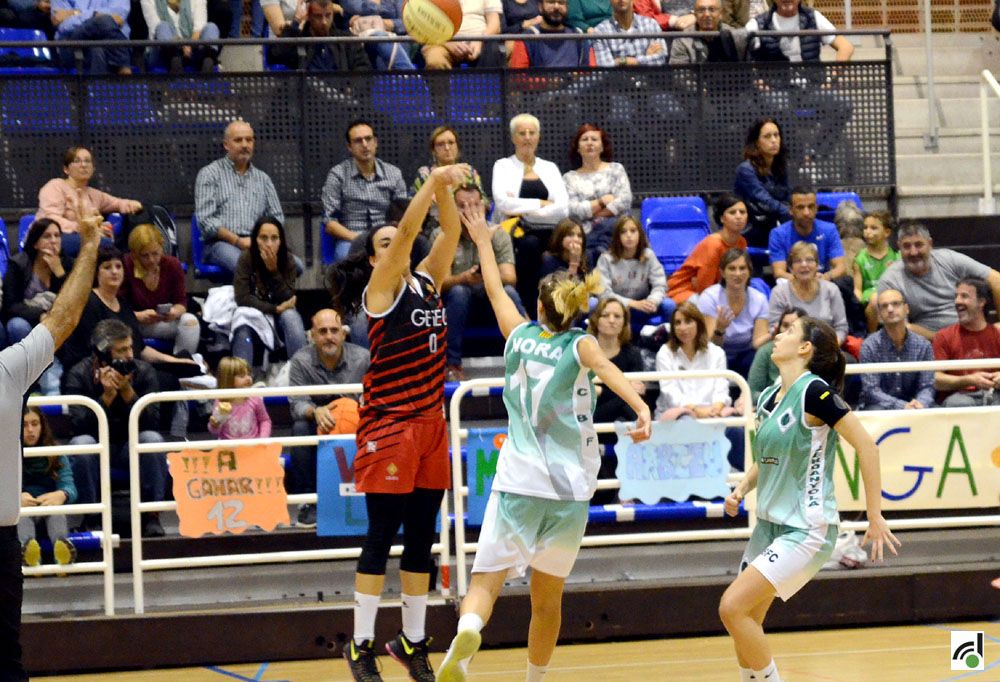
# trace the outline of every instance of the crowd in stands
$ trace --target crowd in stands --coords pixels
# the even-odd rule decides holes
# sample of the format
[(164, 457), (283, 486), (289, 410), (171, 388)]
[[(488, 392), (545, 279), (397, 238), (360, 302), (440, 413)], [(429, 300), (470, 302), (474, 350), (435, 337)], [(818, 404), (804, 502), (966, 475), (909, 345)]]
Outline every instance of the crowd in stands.
[[(376, 230), (394, 221), (435, 167), (465, 162), (469, 175), (454, 194), (462, 215), (489, 214), (495, 254), (506, 291), (525, 315), (536, 316), (539, 278), (552, 271), (599, 272), (606, 290), (593, 300), (586, 328), (621, 371), (730, 369), (748, 378), (754, 399), (778, 377), (770, 356), (775, 336), (806, 314), (830, 322), (854, 363), (1000, 357), (1000, 331), (985, 318), (989, 302), (1000, 300), (1000, 273), (959, 253), (935, 247), (926, 227), (912, 223), (897, 227), (887, 212), (865, 213), (860, 247), (844, 248), (860, 236), (844, 226), (819, 220), (815, 187), (791, 184), (790, 178), (808, 179), (809, 162), (825, 152), (820, 146), (803, 149), (792, 165), (778, 119), (764, 117), (750, 126), (731, 192), (718, 197), (713, 206), (714, 229), (673, 272), (666, 271), (636, 213), (627, 169), (615, 161), (612, 139), (600, 126), (585, 122), (571, 138), (565, 160), (537, 157), (542, 123), (526, 112), (509, 121), (513, 154), (493, 161), (489, 192), (476, 168), (491, 159), (464, 159), (458, 132), (447, 125), (434, 129), (428, 140), (429, 160), (409, 183), (398, 167), (379, 156), (379, 137), (373, 122), (358, 119), (345, 127), (347, 158), (330, 168), (321, 194), (324, 236), (334, 242), (334, 263), (373, 247)], [(79, 326), (40, 381), (41, 392), (88, 395), (102, 404), (110, 423), (112, 467), (127, 469), (127, 418), (134, 401), (151, 392), (180, 389), (182, 379), (213, 372), (219, 388), (243, 388), (263, 378), (271, 359), (284, 356), (290, 386), (358, 383), (368, 366), (366, 316), (325, 307), (311, 316), (308, 331), (296, 288), (305, 264), (287, 242), (281, 205), (272, 179), (253, 163), (256, 137), (250, 124), (239, 119), (227, 125), (221, 142), (226, 154), (200, 170), (195, 183), (194, 214), (204, 245), (204, 260), (228, 273), (234, 286), (213, 288), (199, 318), (189, 306), (184, 267), (140, 200), (114, 197), (89, 185), (95, 171), (92, 150), (72, 146), (63, 158), (64, 174), (39, 189), (37, 216), (3, 277), (2, 328), (7, 343), (19, 342), (49, 309), (79, 247), (76, 224), (85, 217), (124, 214), (121, 229), (106, 221), (94, 287)], [(458, 41), (422, 54), (430, 69), (492, 59), (475, 35), (504, 32), (593, 32), (593, 42), (525, 41), (509, 48), (515, 66), (693, 63), (753, 59), (816, 60), (823, 43), (847, 60), (851, 51), (842, 38), (753, 39), (741, 24), (786, 30), (827, 27), (822, 15), (791, 0), (780, 0), (771, 8), (698, 0), (688, 9), (635, 1), (485, 0), (469, 10)], [(853, 399), (863, 409), (903, 409), (996, 404), (1000, 371), (863, 374)], [(262, 2), (261, 20), (275, 36), (401, 33), (401, 2)], [(440, 288), (449, 320), (445, 379), (463, 381), (467, 331), (491, 321), (475, 246), (464, 229), (450, 273)], [(25, 505), (96, 501), (100, 490), (96, 455), (25, 460)], [(660, 420), (740, 415), (748, 408), (723, 379), (700, 379), (641, 386)], [(297, 69), (350, 69), (364, 61), (380, 68), (414, 68), (409, 54), (396, 54), (397, 43), (311, 45), (306, 52), (271, 50), (271, 59)], [(328, 395), (291, 398), (292, 435), (351, 433), (357, 424), (357, 396)], [(221, 439), (271, 435), (272, 419), (260, 398), (217, 401), (205, 410), (204, 428)], [(142, 2), (143, 13), (156, 37), (211, 37), (217, 25), (207, 21), (205, 0)], [(191, 416), (184, 401), (149, 406), (140, 420), (140, 443), (187, 438)], [(290, 494), (316, 491), (315, 448), (299, 447), (292, 450), (285, 483)], [(164, 456), (141, 457), (142, 499), (164, 500), (169, 477)], [(110, 24), (125, 32), (127, 14), (91, 14), (53, 5), (53, 23)], [(682, 30), (692, 27), (722, 32), (710, 38), (601, 40), (598, 34)], [(73, 444), (94, 443), (98, 437), (95, 416), (83, 407), (70, 408)], [(635, 419), (629, 407), (608, 392), (597, 399), (598, 422)], [(25, 411), (24, 444), (48, 443), (52, 435), (43, 414)], [(418, 263), (440, 233), (433, 208), (412, 254)], [(184, 49), (158, 53), (171, 70), (215, 55)], [(73, 560), (64, 522), (51, 521), (46, 533), (59, 544), (56, 561)], [(33, 521), (20, 529), (27, 561), (39, 562)], [(164, 534), (156, 514), (148, 514), (141, 530), (151, 538)], [(315, 507), (299, 508), (298, 524), (315, 525)], [(226, 348), (207, 366), (207, 345), (221, 341)]]

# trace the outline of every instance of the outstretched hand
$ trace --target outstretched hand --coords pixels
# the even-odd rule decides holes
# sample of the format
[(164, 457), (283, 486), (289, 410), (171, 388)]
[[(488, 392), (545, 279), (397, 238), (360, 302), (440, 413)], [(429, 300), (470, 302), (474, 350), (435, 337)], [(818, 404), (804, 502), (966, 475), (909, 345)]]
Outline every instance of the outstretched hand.
[(880, 515), (869, 519), (869, 526), (865, 534), (861, 545), (864, 546), (870, 542), (872, 543), (870, 554), (871, 561), (876, 562), (882, 562), (884, 559), (884, 548), (888, 548), (894, 555), (898, 555), (896, 548), (902, 544), (892, 533), (883, 517)]
[(461, 210), (460, 215), (461, 222), (468, 232), (470, 237), (474, 243), (479, 244), (485, 241), (491, 241), (493, 233), (496, 228), (491, 229), (486, 220), (486, 215), (485, 206), (480, 205), (475, 207), (469, 206)]
[(94, 243), (98, 243), (102, 236), (102, 228), (103, 218), (99, 215), (84, 216), (78, 223), (81, 242), (85, 244)]
[(458, 187), (463, 181), (471, 176), (472, 172), (471, 165), (463, 163), (437, 167), (432, 170), (431, 176), (437, 182), (445, 186), (452, 187)]

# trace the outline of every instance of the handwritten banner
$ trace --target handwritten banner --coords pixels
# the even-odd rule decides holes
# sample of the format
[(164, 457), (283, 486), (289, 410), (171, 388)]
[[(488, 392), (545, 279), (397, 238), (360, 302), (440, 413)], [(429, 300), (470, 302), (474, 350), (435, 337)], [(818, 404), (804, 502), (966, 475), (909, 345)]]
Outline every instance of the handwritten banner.
[(280, 463), (281, 444), (274, 444), (219, 448), (210, 451), (190, 450), (168, 453), (168, 459), (180, 525), (180, 534), (189, 537), (200, 537), (204, 535), (219, 535), (229, 532), (239, 534), (254, 525), (271, 532), (279, 523), (289, 523), (287, 496), (284, 486), (284, 471)]
[(616, 475), (620, 483), (619, 499), (637, 499), (646, 504), (655, 504), (663, 498), (680, 502), (694, 496), (709, 499), (727, 496), (730, 491), (726, 483), (729, 467), (727, 456), (730, 446), (722, 425), (708, 425), (690, 420), (654, 422), (650, 440), (636, 444), (626, 435), (626, 424), (616, 424), (617, 442), (614, 448), (618, 458)]

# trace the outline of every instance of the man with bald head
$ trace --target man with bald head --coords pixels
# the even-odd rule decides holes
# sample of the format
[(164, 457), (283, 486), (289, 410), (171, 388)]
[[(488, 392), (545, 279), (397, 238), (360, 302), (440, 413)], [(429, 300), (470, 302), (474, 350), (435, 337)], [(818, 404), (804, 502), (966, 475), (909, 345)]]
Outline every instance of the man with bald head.
[[(313, 317), (310, 332), (311, 343), (297, 352), (291, 359), (289, 365), (289, 386), (329, 385), (360, 383), (369, 365), (370, 358), (368, 350), (346, 341), (347, 331), (338, 312), (327, 308), (319, 310)], [(291, 396), (289, 400), (293, 422), (292, 433), (296, 436), (313, 435), (320, 431), (330, 433), (337, 427), (336, 420), (329, 407), (331, 401), (341, 396), (328, 394)], [(291, 463), (286, 480), (286, 488), (290, 494), (316, 492), (316, 449), (308, 446), (292, 448)], [(316, 514), (314, 505), (301, 505), (297, 518), (297, 525), (308, 527), (315, 525)]]
[(227, 155), (203, 167), (198, 173), (195, 184), (195, 213), (205, 245), (204, 256), (206, 261), (221, 266), (231, 273), (235, 271), (240, 254), (250, 248), (250, 235), (257, 220), (264, 216), (272, 216), (283, 222), (284, 217), (275, 187), (267, 174), (251, 164), (255, 141), (253, 128), (246, 121), (238, 120), (232, 122), (226, 127), (222, 142)]
[[(908, 329), (909, 307), (902, 293), (894, 288), (878, 292), (875, 303), (879, 318), (883, 326), (880, 330), (868, 336), (861, 345), (860, 363), (908, 362), (931, 361), (935, 357), (930, 342), (918, 334)], [(861, 402), (862, 410), (918, 409), (930, 407), (934, 399), (934, 371), (917, 372), (870, 373), (862, 375), (862, 387)]]

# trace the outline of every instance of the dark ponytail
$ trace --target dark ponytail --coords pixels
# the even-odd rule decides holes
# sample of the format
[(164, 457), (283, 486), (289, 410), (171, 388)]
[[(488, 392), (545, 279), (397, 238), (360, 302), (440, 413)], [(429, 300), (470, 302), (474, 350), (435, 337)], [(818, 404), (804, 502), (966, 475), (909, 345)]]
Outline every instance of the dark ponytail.
[(840, 347), (837, 334), (829, 323), (809, 316), (800, 318), (803, 341), (809, 341), (813, 346), (813, 354), (808, 364), (808, 369), (822, 378), (839, 393), (843, 392), (846, 361)]
[(343, 260), (332, 265), (328, 270), (326, 276), (326, 285), (331, 297), (332, 307), (337, 310), (345, 321), (359, 312), (362, 304), (362, 294), (370, 279), (373, 269), (369, 258), (374, 255), (374, 236), (379, 228), (366, 231), (360, 238), (364, 238), (364, 249), (349, 255)]

